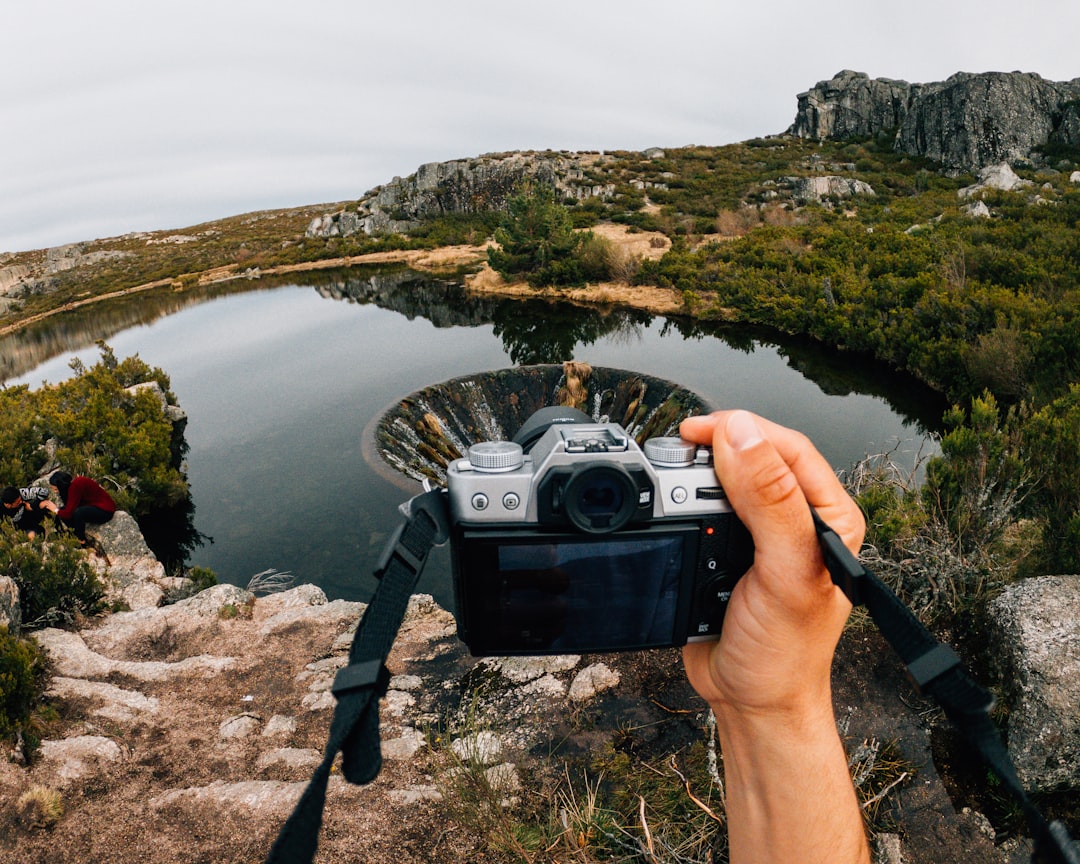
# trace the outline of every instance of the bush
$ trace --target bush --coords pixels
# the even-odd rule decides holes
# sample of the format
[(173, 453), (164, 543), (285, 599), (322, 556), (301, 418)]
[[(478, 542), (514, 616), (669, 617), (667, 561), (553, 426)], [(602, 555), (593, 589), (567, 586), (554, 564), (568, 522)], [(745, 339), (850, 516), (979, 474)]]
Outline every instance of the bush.
[(72, 623), (78, 616), (95, 614), (103, 608), (103, 588), (74, 537), (53, 532), (30, 541), (24, 533), (5, 522), (0, 525), (0, 572), (9, 575), (19, 588), (22, 619), (25, 627), (37, 627)]
[[(101, 360), (89, 369), (74, 363), (75, 376), (60, 384), (31, 391), (27, 387), (0, 388), (0, 415), (6, 419), (0, 431), (0, 475), (20, 482), (38, 477), (58, 464), (73, 474), (84, 474), (105, 482), (120, 508), (138, 516), (182, 503), (188, 496), (188, 485), (180, 467), (186, 444), (175, 434), (172, 422), (165, 416), (158, 397), (149, 391), (127, 392), (130, 386), (155, 380), (173, 403), (167, 375), (134, 357), (119, 361), (105, 343), (99, 343)], [(55, 460), (47, 456), (46, 442), (55, 444)]]
[(575, 231), (569, 209), (555, 201), (554, 193), (548, 186), (528, 186), (509, 200), (507, 214), (494, 236), (501, 248), (490, 248), (488, 252), (489, 264), (506, 279), (524, 278), (532, 286), (580, 286), (587, 280), (586, 265), (579, 257), (579, 251), (585, 237)]
[(7, 739), (19, 732), (30, 717), (42, 690), (41, 684), (45, 669), (44, 657), (33, 642), (15, 637), (9, 633), (7, 627), (0, 627), (0, 738)]
[(1044, 526), (1043, 560), (1039, 563), (1049, 572), (1080, 573), (1080, 384), (1073, 384), (1068, 393), (1038, 411), (1025, 423), (1022, 431), (1024, 450), (1037, 482), (1025, 508), (1027, 513), (1042, 522)]
[(1023, 411), (1015, 410), (1002, 413), (993, 397), (988, 394), (973, 401), (968, 412), (956, 406), (945, 416), (949, 430), (941, 440), (941, 454), (927, 461), (925, 484), (920, 488), (912, 476), (901, 474), (887, 459), (867, 460), (852, 472), (847, 485), (866, 516), (867, 536), (862, 558), (925, 622), (954, 621), (962, 625), (961, 614), (981, 603), (999, 586), (1017, 577), (1039, 538), (1038, 526), (1023, 521), (1023, 504), (1032, 491), (1032, 473), (1020, 456)]

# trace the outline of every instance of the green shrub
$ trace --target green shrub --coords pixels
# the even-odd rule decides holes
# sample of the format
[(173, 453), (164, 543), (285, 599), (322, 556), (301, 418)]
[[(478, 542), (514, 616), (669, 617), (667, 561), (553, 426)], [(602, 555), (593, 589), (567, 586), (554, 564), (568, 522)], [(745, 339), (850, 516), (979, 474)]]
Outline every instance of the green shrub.
[(103, 588), (97, 576), (86, 560), (85, 554), (74, 537), (53, 532), (30, 541), (25, 534), (6, 522), (0, 525), (0, 572), (11, 577), (19, 588), (21, 613), (24, 626), (31, 627), (71, 624), (77, 616), (97, 614), (103, 607)]
[(508, 280), (523, 278), (534, 286), (571, 286), (584, 284), (586, 278), (576, 254), (583, 240), (582, 234), (575, 232), (569, 210), (555, 200), (554, 192), (548, 187), (527, 185), (508, 201), (508, 212), (494, 235), (501, 248), (490, 248), (487, 256), (492, 267)]
[(0, 627), (0, 738), (7, 739), (20, 731), (29, 718), (41, 694), (45, 665), (41, 652), (33, 642), (10, 635), (7, 627)]
[(101, 360), (90, 368), (74, 363), (75, 376), (65, 382), (31, 391), (27, 387), (0, 388), (0, 416), (6, 418), (0, 428), (0, 475), (18, 482), (41, 476), (49, 463), (44, 444), (55, 442), (55, 461), (72, 474), (86, 474), (102, 482), (121, 508), (137, 516), (179, 504), (188, 497), (188, 485), (180, 466), (187, 445), (177, 436), (156, 395), (145, 390), (132, 394), (126, 388), (155, 380), (174, 404), (176, 399), (169, 391), (169, 379), (162, 370), (152, 368), (136, 357), (119, 361), (108, 346), (100, 342)]
[(1025, 505), (1026, 512), (1044, 524), (1044, 539), (1040, 564), (1046, 571), (1062, 573), (1080, 573), (1080, 384), (1073, 384), (1068, 393), (1039, 410), (1025, 423), (1022, 431), (1024, 450), (1035, 479), (1034, 490)]
[(217, 576), (214, 570), (210, 568), (201, 566), (193, 566), (185, 574), (193, 583), (191, 594), (193, 595), (218, 584)]

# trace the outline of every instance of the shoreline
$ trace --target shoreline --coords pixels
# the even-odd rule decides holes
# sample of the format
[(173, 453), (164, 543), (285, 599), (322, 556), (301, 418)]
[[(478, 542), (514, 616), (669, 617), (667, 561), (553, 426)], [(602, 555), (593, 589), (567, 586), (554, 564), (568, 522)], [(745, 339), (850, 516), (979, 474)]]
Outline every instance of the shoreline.
[(480, 246), (450, 246), (427, 250), (394, 250), (262, 268), (240, 269), (242, 265), (232, 264), (192, 274), (182, 274), (72, 301), (0, 326), (0, 338), (55, 316), (94, 304), (171, 286), (178, 293), (187, 289), (182, 281), (196, 275), (195, 285), (201, 287), (233, 281), (316, 271), (382, 264), (401, 264), (418, 271), (435, 272), (481, 264), (479, 272), (464, 276), (463, 285), (472, 293), (516, 299), (546, 299), (595, 306), (626, 306), (659, 315), (688, 313), (678, 292), (656, 286), (633, 286), (619, 281), (591, 284), (581, 288), (535, 288), (524, 282), (506, 283), (486, 262), (487, 244)]

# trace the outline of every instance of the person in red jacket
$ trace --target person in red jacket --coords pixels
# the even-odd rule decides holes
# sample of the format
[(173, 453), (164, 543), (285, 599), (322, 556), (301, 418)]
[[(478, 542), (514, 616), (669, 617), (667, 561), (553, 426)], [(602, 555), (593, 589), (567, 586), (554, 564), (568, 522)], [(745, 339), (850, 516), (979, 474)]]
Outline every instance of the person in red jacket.
[(49, 484), (58, 494), (64, 507), (58, 508), (55, 503), (48, 502), (45, 506), (53, 512), (57, 518), (69, 526), (82, 544), (86, 544), (85, 528), (88, 523), (100, 524), (110, 521), (118, 506), (105, 489), (92, 479), (82, 475), (73, 477), (66, 471), (57, 471), (50, 476)]

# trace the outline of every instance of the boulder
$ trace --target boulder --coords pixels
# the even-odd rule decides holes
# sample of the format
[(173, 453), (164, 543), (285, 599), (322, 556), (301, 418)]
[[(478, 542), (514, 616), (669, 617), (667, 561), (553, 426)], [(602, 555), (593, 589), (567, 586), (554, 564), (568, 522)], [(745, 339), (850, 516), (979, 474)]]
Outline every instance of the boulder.
[(106, 585), (106, 600), (120, 601), (134, 609), (161, 605), (165, 595), (164, 589), (157, 584), (166, 577), (164, 567), (156, 558), (147, 545), (136, 520), (127, 511), (117, 511), (107, 523), (87, 526), (87, 536), (93, 543), (99, 554), (91, 555), (91, 562), (99, 572)]
[(875, 196), (875, 192), (869, 184), (862, 180), (832, 175), (824, 176), (798, 177), (785, 177), (782, 182), (789, 187), (793, 198), (808, 201), (817, 201), (825, 197), (836, 197), (845, 198), (857, 195)]
[(988, 189), (1007, 191), (1015, 191), (1033, 185), (1032, 181), (1022, 179), (1015, 173), (1006, 161), (980, 169), (977, 173), (977, 183), (959, 190), (958, 194), (960, 198), (971, 198)]
[(1063, 788), (1080, 789), (1080, 620), (1075, 613), (1080, 606), (1080, 575), (1034, 577), (1010, 586), (990, 604), (991, 655), (997, 658), (1002, 690), (1009, 705), (1008, 745), (1022, 783), (1036, 792)]

